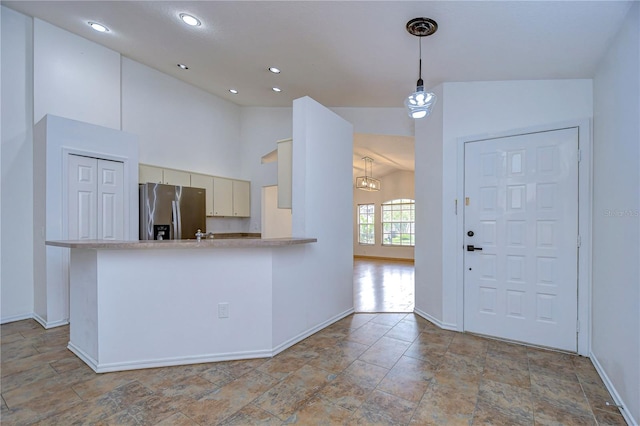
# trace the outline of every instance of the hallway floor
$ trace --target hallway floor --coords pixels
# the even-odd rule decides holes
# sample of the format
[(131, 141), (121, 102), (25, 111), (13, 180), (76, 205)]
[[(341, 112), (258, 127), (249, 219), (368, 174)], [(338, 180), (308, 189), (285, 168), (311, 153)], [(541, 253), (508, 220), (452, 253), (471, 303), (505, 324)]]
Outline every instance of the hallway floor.
[(366, 258), (354, 258), (354, 308), (356, 312), (399, 313), (406, 313), (413, 312), (414, 306), (414, 264), (410, 261)]
[(71, 425), (76, 424), (123, 425), (281, 425), (285, 424), (324, 425), (558, 425), (625, 425), (617, 409), (604, 405), (611, 399), (590, 361), (586, 358), (520, 346), (440, 329), (414, 314), (354, 314), (337, 322), (272, 358), (201, 364), (112, 373), (97, 374), (65, 348), (69, 338), (69, 326), (45, 330), (32, 319), (1, 325), (1, 419), (3, 425)]

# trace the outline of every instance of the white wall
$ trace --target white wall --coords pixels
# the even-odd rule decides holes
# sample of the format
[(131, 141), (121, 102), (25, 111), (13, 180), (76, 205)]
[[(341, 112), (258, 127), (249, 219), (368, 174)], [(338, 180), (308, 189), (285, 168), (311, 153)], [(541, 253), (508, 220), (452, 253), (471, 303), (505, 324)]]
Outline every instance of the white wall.
[[(353, 270), (352, 221), (351, 217), (353, 202), (352, 182), (353, 126), (309, 97), (294, 100), (293, 113), (293, 153), (292, 232), (294, 237), (315, 237), (319, 239), (316, 243), (290, 249), (274, 250), (273, 308), (274, 346), (283, 344), (286, 336), (295, 335), (320, 324), (326, 324), (353, 311)], [(298, 303), (304, 299), (308, 303)]]
[(443, 305), (442, 301), (443, 289), (443, 252), (441, 248), (443, 243), (442, 216), (443, 165), (442, 161), (443, 143), (443, 109), (447, 100), (443, 98), (443, 87), (440, 85), (432, 89), (438, 98), (438, 104), (427, 119), (421, 120), (416, 120), (415, 135), (415, 187), (416, 215), (416, 244), (414, 252), (415, 278), (415, 311), (437, 323), (441, 324)]
[[(354, 255), (377, 257), (405, 259), (414, 259), (414, 247), (396, 247), (382, 246), (382, 232), (381, 203), (395, 199), (414, 199), (414, 173), (410, 171), (397, 171), (386, 175), (377, 177), (381, 180), (382, 189), (379, 191), (365, 191), (353, 188), (354, 200), (353, 222), (354, 234), (353, 232)], [(358, 243), (358, 204), (375, 204), (375, 245), (362, 245)]]
[(640, 104), (640, 4), (635, 3), (621, 29), (598, 67), (594, 82), (593, 211), (592, 324), (592, 357), (602, 369), (626, 406), (628, 424), (638, 424), (640, 419), (640, 220), (638, 215), (640, 210)]
[(242, 168), (243, 172), (252, 183), (251, 204), (251, 214), (249, 228), (251, 232), (260, 232), (262, 220), (261, 215), (261, 205), (262, 187), (277, 184), (277, 163), (273, 162), (261, 165), (261, 157), (277, 148), (276, 140), (292, 138), (292, 108), (245, 107), (241, 111)]
[(33, 273), (32, 262), (33, 240), (33, 198), (32, 131), (33, 105), (31, 100), (33, 96), (32, 19), (1, 5), (0, 9), (1, 19), (1, 134), (0, 169), (2, 174), (0, 195), (1, 199), (1, 274), (0, 279), (1, 295), (0, 322), (5, 322), (29, 317), (33, 311)]
[[(429, 209), (426, 216), (420, 216), (420, 223), (442, 225), (441, 246), (432, 243), (436, 238), (431, 231), (431, 240), (423, 234), (416, 235), (416, 309), (421, 310), (437, 319), (446, 327), (462, 329), (461, 287), (455, 259), (459, 253), (458, 225), (454, 202), (457, 197), (458, 175), (460, 177), (458, 145), (459, 139), (471, 136), (488, 135), (501, 132), (561, 122), (591, 118), (593, 109), (592, 80), (553, 80), (446, 83), (442, 85), (441, 103), (435, 108), (442, 108), (442, 150), (430, 144), (437, 143), (440, 123), (416, 124), (416, 209), (423, 203), (440, 203), (439, 213)], [(437, 286), (442, 289), (442, 314), (428, 312), (435, 307), (424, 305), (423, 290), (419, 288), (426, 281), (430, 292), (437, 291)], [(441, 155), (442, 193), (438, 195), (437, 176), (429, 176), (428, 168), (437, 170), (438, 165), (432, 162)], [(442, 258), (442, 279), (438, 284), (424, 275), (433, 272), (424, 266), (431, 263), (434, 275), (438, 275), (438, 266), (433, 263)], [(424, 250), (418, 245), (429, 240), (429, 251)], [(426, 120), (438, 120), (439, 115), (433, 115)], [(434, 137), (430, 138), (432, 129)]]
[(34, 19), (34, 124), (48, 114), (63, 117), (116, 129), (120, 129), (120, 54), (91, 41), (78, 36), (38, 19)]
[(33, 258), (35, 307), (34, 312), (35, 318), (47, 328), (67, 324), (69, 317), (69, 281), (68, 277), (69, 251), (58, 247), (45, 246), (45, 240), (65, 240), (69, 238), (67, 181), (68, 171), (67, 167), (69, 154), (74, 154), (123, 162), (124, 167), (123, 232), (125, 240), (138, 240), (138, 191), (137, 186), (138, 164), (138, 147), (136, 137), (118, 130), (50, 115), (46, 115), (34, 128), (34, 169), (41, 171), (34, 176), (34, 203), (37, 207), (34, 211), (33, 229), (35, 229)]
[(249, 175), (243, 172), (241, 165), (240, 108), (236, 105), (127, 58), (122, 58), (122, 130), (139, 136), (140, 148), (140, 162), (143, 163), (238, 179), (249, 179)]
[(292, 235), (292, 216), (291, 209), (278, 208), (278, 185), (262, 186), (262, 219), (261, 238), (290, 238)]

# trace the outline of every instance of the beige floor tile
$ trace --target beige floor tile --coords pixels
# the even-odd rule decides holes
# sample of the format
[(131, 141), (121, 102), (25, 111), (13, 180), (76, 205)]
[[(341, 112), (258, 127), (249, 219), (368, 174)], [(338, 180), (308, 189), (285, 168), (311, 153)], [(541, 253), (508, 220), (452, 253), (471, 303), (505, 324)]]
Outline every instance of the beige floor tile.
[(349, 334), (347, 337), (348, 340), (367, 345), (372, 345), (383, 336), (390, 330), (391, 330), (392, 326), (368, 322), (361, 327)]
[(497, 410), (501, 412), (509, 418), (520, 419), (517, 421), (524, 424), (533, 423), (534, 418), (533, 413), (532, 395), (530, 390), (507, 384), (488, 380), (482, 380), (479, 389), (477, 406), (481, 405), (492, 411)]
[(277, 426), (282, 425), (282, 421), (275, 416), (251, 404), (249, 404), (219, 424), (226, 426), (246, 426), (250, 425), (269, 426)]
[(278, 417), (283, 421), (293, 414), (297, 409), (317, 392), (321, 388), (331, 381), (333, 375), (325, 371), (311, 366), (305, 366), (300, 369), (267, 391), (255, 400), (254, 404), (260, 408)]
[(308, 360), (302, 357), (290, 354), (287, 352), (283, 352), (258, 367), (258, 370), (279, 380), (282, 380), (308, 363)]
[(624, 418), (621, 414), (610, 411), (606, 411), (595, 409), (594, 414), (599, 425), (606, 426), (626, 426), (627, 424)]
[(483, 368), (483, 364), (479, 359), (453, 354), (447, 353), (443, 358), (441, 363), (436, 372), (434, 379), (437, 384), (452, 387), (468, 390), (478, 389), (479, 383), (482, 376)]
[(535, 402), (542, 402), (550, 404), (569, 412), (581, 413), (588, 412), (591, 408), (588, 402), (580, 384), (576, 382), (566, 381), (559, 378), (538, 374), (532, 371), (531, 376), (531, 390)]
[(399, 397), (409, 401), (418, 402), (421, 400), (430, 383), (436, 370), (426, 361), (408, 357), (402, 357), (387, 374), (379, 385), (377, 389)]
[(367, 363), (361, 360), (356, 360), (343, 372), (352, 379), (352, 381), (364, 388), (368, 388), (372, 389), (377, 386), (388, 372), (390, 369)]
[(81, 398), (85, 400), (95, 398), (107, 393), (125, 384), (133, 382), (133, 380), (124, 373), (104, 373), (102, 374), (94, 374), (90, 379), (73, 385), (72, 388)]
[(404, 319), (398, 323), (390, 330), (384, 336), (392, 338), (405, 341), (412, 343), (411, 342), (415, 341), (417, 337), (421, 334), (422, 326), (414, 320), (410, 320), (408, 321)]
[(225, 361), (217, 363), (215, 367), (226, 372), (235, 378), (238, 378), (256, 369), (269, 360), (269, 358), (258, 358), (256, 359), (239, 360), (231, 361)]
[(617, 408), (604, 405), (611, 398), (589, 358), (528, 347), (441, 329), (414, 314), (358, 314), (348, 316), (270, 359), (266, 358), (97, 374), (66, 348), (69, 326), (46, 330), (32, 320), (0, 325), (1, 384), (0, 413), (3, 424), (80, 425), (149, 424), (186, 425), (233, 424), (237, 425), (310, 424), (416, 425), (447, 424), (522, 424), (561, 425), (625, 424)]
[(339, 374), (355, 361), (358, 357), (368, 349), (368, 346), (356, 342), (346, 341), (342, 341), (332, 348), (328, 348), (319, 353), (319, 356), (309, 361), (308, 364), (335, 374)]
[(393, 367), (403, 354), (409, 347), (411, 343), (404, 341), (386, 337), (382, 337), (360, 356), (359, 359), (365, 362), (387, 368)]
[(471, 421), (476, 404), (477, 398), (477, 392), (473, 390), (462, 390), (439, 385), (433, 383), (428, 388), (418, 406), (411, 420), (411, 425), (469, 425)]
[(595, 418), (593, 414), (590, 410), (576, 410), (570, 411), (561, 408), (546, 401), (534, 398), (534, 417), (536, 425), (553, 426), (595, 426), (596, 424)]
[(43, 380), (50, 380), (58, 377), (56, 372), (47, 362), (36, 366), (28, 370), (11, 375), (2, 378), (1, 387), (3, 395), (4, 394), (20, 387), (26, 387), (31, 385), (34, 383), (41, 383), (35, 386), (42, 386)]
[(179, 411), (176, 406), (174, 399), (156, 395), (152, 395), (130, 405), (125, 409), (105, 419), (104, 422), (108, 424), (121, 425), (154, 425), (178, 413)]
[(155, 426), (199, 426), (197, 423), (182, 413), (179, 412), (171, 416), (156, 424)]
[(383, 314), (379, 314), (374, 317), (371, 321), (373, 323), (388, 325), (393, 327), (403, 320), (407, 315), (406, 313), (387, 313)]
[(338, 405), (336, 405), (320, 397), (312, 397), (287, 419), (286, 424), (307, 425), (315, 425), (319, 426), (324, 425), (328, 426), (346, 424), (353, 414), (352, 412)]
[(478, 338), (474, 336), (461, 333), (453, 338), (447, 349), (449, 353), (475, 358), (484, 359), (486, 356), (488, 348), (488, 340)]
[(516, 386), (530, 390), (531, 385), (528, 366), (527, 362), (508, 357), (501, 357), (493, 355), (487, 355), (484, 368), (483, 378), (494, 381)]
[(357, 424), (408, 424), (418, 404), (377, 390), (372, 393), (361, 407), (356, 412), (353, 417)]
[(317, 395), (336, 405), (338, 405), (348, 410), (353, 411), (357, 410), (365, 401), (369, 395), (373, 391), (373, 387), (364, 387), (357, 383), (358, 382), (348, 375), (342, 374), (337, 377), (320, 390)]

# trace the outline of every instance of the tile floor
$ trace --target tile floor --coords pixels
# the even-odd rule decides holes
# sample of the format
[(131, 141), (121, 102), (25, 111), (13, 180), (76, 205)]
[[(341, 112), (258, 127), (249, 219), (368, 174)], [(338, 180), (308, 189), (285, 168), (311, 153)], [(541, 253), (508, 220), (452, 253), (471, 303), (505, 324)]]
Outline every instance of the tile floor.
[(68, 425), (81, 424), (124, 425), (271, 425), (293, 424), (312, 425), (470, 425), (597, 425), (624, 425), (624, 420), (616, 409), (604, 404), (611, 399), (590, 361), (586, 358), (525, 347), (439, 329), (414, 314), (356, 314), (343, 319), (272, 358), (203, 364), (102, 374), (96, 374), (65, 348), (68, 338), (68, 326), (45, 330), (32, 319), (1, 325), (1, 425)]

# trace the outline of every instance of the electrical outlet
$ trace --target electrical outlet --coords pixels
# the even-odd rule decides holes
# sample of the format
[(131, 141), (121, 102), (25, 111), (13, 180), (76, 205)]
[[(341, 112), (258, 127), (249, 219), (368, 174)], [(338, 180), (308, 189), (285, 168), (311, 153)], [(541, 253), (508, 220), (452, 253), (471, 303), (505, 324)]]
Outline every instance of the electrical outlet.
[(219, 303), (218, 306), (218, 317), (221, 318), (229, 318), (229, 304), (227, 303)]

